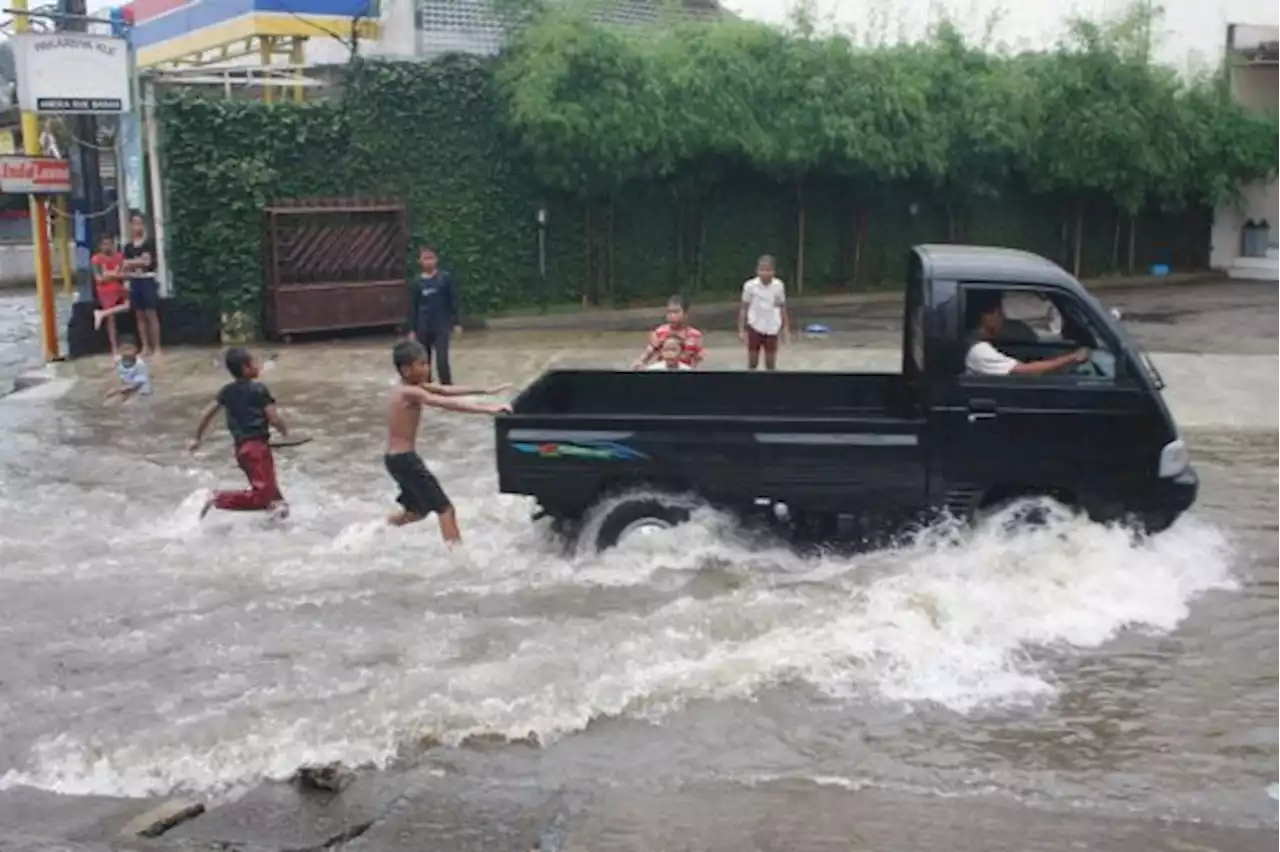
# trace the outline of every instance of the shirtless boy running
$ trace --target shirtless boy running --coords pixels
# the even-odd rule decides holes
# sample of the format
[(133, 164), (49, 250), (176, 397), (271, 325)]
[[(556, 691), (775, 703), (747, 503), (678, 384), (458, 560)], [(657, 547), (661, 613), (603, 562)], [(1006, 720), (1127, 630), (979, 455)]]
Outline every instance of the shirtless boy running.
[(431, 406), (460, 413), (497, 414), (511, 411), (506, 404), (485, 404), (456, 399), (462, 396), (500, 393), (510, 385), (487, 389), (428, 383), (430, 368), (424, 346), (414, 341), (402, 341), (393, 348), (393, 361), (401, 380), (389, 397), (388, 408), (389, 429), (387, 451), (384, 459), (387, 470), (400, 489), (397, 500), (403, 510), (387, 518), (390, 524), (400, 526), (420, 521), (433, 512), (437, 515), (443, 539), (450, 545), (458, 544), (461, 539), (454, 508), (438, 482), (416, 451), (416, 437), (423, 406)]

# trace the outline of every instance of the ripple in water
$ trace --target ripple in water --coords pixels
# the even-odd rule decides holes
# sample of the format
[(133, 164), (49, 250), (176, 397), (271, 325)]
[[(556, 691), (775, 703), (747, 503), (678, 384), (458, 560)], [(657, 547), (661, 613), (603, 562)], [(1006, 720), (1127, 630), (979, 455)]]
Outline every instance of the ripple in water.
[[(770, 686), (799, 682), (842, 701), (932, 702), (962, 713), (981, 707), (1046, 700), (1055, 694), (1054, 673), (1035, 648), (1068, 651), (1096, 646), (1124, 630), (1171, 631), (1201, 592), (1233, 586), (1230, 548), (1220, 531), (1191, 517), (1151, 540), (1061, 515), (1040, 528), (1010, 533), (997, 522), (978, 530), (932, 529), (906, 545), (865, 555), (805, 558), (740, 538), (727, 518), (704, 510), (688, 526), (597, 556), (569, 558), (528, 521), (525, 500), (485, 496), (484, 481), (458, 500), (468, 546), (455, 554), (444, 551), (433, 522), (390, 532), (375, 521), (385, 510), (385, 494), (306, 492), (305, 482), (290, 488), (296, 512), (284, 530), (233, 517), (200, 526), (189, 521), (204, 492), (123, 536), (119, 524), (84, 564), (53, 565), (23, 548), (6, 578), (11, 594), (27, 594), (26, 616), (7, 628), (19, 653), (32, 662), (25, 689), (0, 710), (34, 722), (9, 736), (30, 744), (0, 780), (72, 793), (147, 795), (180, 790), (210, 792), (292, 774), (301, 763), (334, 761), (382, 766), (424, 737), (453, 745), (474, 736), (553, 741), (608, 715), (660, 720), (693, 700), (750, 698)], [(64, 618), (65, 631), (49, 637), (47, 626), (55, 611)], [(368, 518), (333, 529), (331, 517)], [(11, 584), (25, 575), (41, 588)]]

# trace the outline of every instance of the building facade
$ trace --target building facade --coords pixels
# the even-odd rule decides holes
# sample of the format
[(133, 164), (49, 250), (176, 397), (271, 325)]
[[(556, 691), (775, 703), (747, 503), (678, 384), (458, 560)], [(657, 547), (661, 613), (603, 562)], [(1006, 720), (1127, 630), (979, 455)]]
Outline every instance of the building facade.
[[(506, 31), (503, 20), (489, 0), (382, 0), (380, 14), (381, 34), (378, 40), (367, 45), (365, 54), (390, 59), (427, 59), (453, 52), (487, 55), (496, 53), (502, 47)], [(659, 0), (610, 0), (597, 5), (595, 14), (598, 19), (613, 24), (657, 24), (669, 13)], [(317, 42), (309, 47), (308, 60), (317, 64), (337, 63), (345, 60), (344, 46), (330, 39), (328, 44)], [(674, 9), (675, 13), (692, 17), (714, 17), (723, 13), (714, 0), (686, 0)]]
[[(428, 59), (451, 51), (487, 55), (499, 51), (507, 28), (491, 0), (137, 0), (129, 5), (135, 21), (134, 39), (141, 68), (171, 69), (199, 67), (326, 66), (347, 62), (353, 43), (362, 56), (390, 59)], [(595, 17), (613, 24), (654, 24), (671, 14), (693, 17), (715, 17), (724, 13), (714, 0), (682, 0), (672, 7), (660, 0), (605, 0), (596, 6)]]
[[(1215, 212), (1211, 235), (1210, 263), (1215, 268), (1225, 270), (1234, 278), (1262, 280), (1280, 280), (1277, 257), (1277, 221), (1280, 217), (1280, 200), (1276, 179), (1242, 188), (1240, 200), (1219, 207)], [(1232, 97), (1248, 109), (1263, 113), (1275, 113), (1280, 92), (1280, 26), (1231, 25), (1228, 29), (1226, 40), (1226, 72)], [(1250, 232), (1254, 228), (1265, 232), (1265, 241), (1251, 246)]]

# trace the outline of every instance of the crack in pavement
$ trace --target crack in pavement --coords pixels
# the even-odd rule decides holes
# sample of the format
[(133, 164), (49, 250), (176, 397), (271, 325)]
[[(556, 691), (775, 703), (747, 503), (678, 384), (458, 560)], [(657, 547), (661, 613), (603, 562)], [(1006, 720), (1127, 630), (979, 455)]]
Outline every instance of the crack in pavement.
[(320, 844), (303, 847), (291, 847), (280, 850), (282, 852), (323, 852), (355, 839), (367, 832), (380, 817), (376, 815), (374, 818), (355, 824), (332, 836)]

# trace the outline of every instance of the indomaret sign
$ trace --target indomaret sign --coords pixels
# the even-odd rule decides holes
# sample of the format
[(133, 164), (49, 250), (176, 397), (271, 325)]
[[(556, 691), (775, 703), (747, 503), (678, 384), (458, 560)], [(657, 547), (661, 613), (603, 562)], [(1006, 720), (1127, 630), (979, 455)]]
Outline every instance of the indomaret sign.
[(12, 37), (18, 84), (19, 105), (22, 110), (39, 112), (109, 114), (127, 112), (131, 109), (128, 52), (127, 43), (121, 38), (73, 33), (22, 33)]
[(71, 189), (70, 165), (68, 161), (54, 158), (9, 155), (0, 157), (0, 193), (48, 194), (69, 193)]

